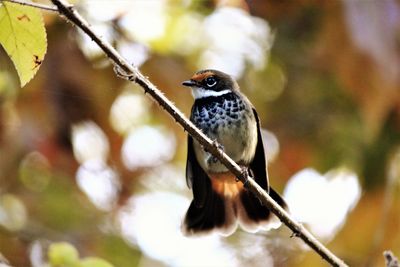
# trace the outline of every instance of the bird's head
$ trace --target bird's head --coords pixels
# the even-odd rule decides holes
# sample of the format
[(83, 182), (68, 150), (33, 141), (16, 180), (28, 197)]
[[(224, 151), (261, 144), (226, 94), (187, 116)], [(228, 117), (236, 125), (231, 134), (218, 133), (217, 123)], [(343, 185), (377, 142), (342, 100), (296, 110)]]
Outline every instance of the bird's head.
[(197, 99), (208, 97), (216, 96), (220, 96), (229, 93), (233, 91), (238, 90), (238, 86), (236, 82), (232, 77), (225, 73), (215, 70), (208, 69), (206, 70), (202, 70), (197, 72), (192, 76), (190, 80), (184, 81), (182, 84), (191, 88), (194, 98)]

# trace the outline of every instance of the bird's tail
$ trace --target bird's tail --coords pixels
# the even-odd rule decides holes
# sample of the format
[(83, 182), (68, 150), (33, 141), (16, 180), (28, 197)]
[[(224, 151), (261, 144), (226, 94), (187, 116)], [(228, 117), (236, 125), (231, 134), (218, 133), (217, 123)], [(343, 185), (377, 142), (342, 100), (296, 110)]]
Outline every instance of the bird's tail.
[[(259, 200), (250, 192), (244, 188), (242, 183), (235, 181), (234, 176), (229, 179), (219, 179), (211, 179), (212, 183), (208, 191), (204, 205), (198, 207), (193, 200), (184, 219), (183, 232), (188, 235), (206, 233), (212, 231), (216, 231), (223, 235), (230, 235), (236, 230), (238, 223), (245, 231), (254, 232), (263, 229), (267, 230), (272, 228), (276, 228), (280, 226), (280, 221), (267, 207), (263, 206)], [(287, 207), (285, 202), (281, 196), (274, 190), (270, 187), (269, 194), (283, 209)]]
[[(258, 198), (252, 193), (247, 190), (243, 190), (240, 194), (236, 200), (237, 209), (238, 211), (237, 216), (240, 224), (243, 229), (249, 232), (256, 232), (259, 230), (265, 230), (274, 229), (278, 228), (281, 224), (279, 218), (274, 215), (267, 207), (263, 206)], [(282, 208), (287, 209), (287, 205), (283, 199), (273, 188), (269, 188), (269, 194)]]

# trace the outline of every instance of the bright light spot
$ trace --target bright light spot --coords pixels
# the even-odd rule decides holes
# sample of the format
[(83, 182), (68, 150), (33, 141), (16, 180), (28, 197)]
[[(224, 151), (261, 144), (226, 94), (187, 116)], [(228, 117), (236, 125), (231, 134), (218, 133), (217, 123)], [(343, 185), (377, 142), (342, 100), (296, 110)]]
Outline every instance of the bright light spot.
[(399, 55), (398, 44), (398, 36), (400, 20), (400, 7), (399, 2), (394, 0), (378, 1), (347, 0), (343, 1), (345, 18), (348, 27), (349, 35), (356, 46), (364, 53), (368, 54), (377, 64), (376, 69), (380, 71), (383, 77), (390, 82), (398, 83), (399, 79), (400, 69), (398, 62)]
[(218, 235), (209, 235), (202, 237), (192, 237), (188, 238), (183, 235), (180, 229), (182, 219), (189, 205), (189, 200), (173, 193), (153, 193), (137, 197), (131, 198), (127, 206), (122, 209), (118, 216), (118, 220), (121, 226), (122, 235), (129, 243), (138, 245), (143, 252), (148, 256), (163, 262), (169, 266), (237, 266), (237, 260), (232, 252), (223, 246)]
[(323, 176), (313, 169), (305, 169), (293, 176), (288, 183), (284, 192), (284, 197), (288, 204), (291, 214), (298, 220), (308, 225), (313, 233), (318, 237), (327, 241), (332, 239), (344, 224), (347, 215), (354, 207), (358, 201), (361, 195), (361, 188), (356, 174), (346, 169), (336, 169), (329, 172)]
[(76, 175), (77, 183), (81, 190), (86, 193), (86, 194), (94, 205), (98, 208), (102, 210), (108, 211), (112, 209), (115, 204), (117, 200), (120, 187), (120, 183), (118, 175), (115, 171), (106, 165), (103, 161), (95, 160), (90, 160), (92, 161), (87, 161), (79, 167)]
[(138, 67), (140, 66), (148, 59), (149, 55), (149, 51), (148, 47), (144, 45), (139, 43), (129, 42), (122, 40), (118, 42), (117, 46), (117, 50), (119, 51), (123, 58), (124, 58), (129, 62), (134, 65)]
[(76, 159), (79, 163), (83, 163), (88, 160), (100, 160), (105, 162), (108, 156), (109, 150), (109, 145), (107, 137), (97, 124), (91, 121), (86, 121), (72, 126), (72, 142), (74, 155)]
[(147, 126), (143, 126), (130, 132), (123, 145), (122, 150), (122, 158), (126, 167), (131, 170), (143, 167), (150, 167), (159, 165), (166, 161), (170, 160), (174, 155), (176, 147), (176, 142), (174, 134), (169, 131), (154, 127)]
[[(132, 1), (118, 0), (108, 1), (82, 0), (79, 4), (89, 20), (94, 31), (110, 43), (115, 42), (117, 49), (123, 57), (136, 66), (139, 66), (148, 59), (148, 49), (144, 44), (163, 35), (165, 30), (166, 17), (166, 10), (164, 1)], [(94, 58), (104, 55), (101, 50), (86, 34), (80, 33), (79, 43), (82, 50), (87, 57)], [(128, 38), (122, 38), (117, 34), (115, 34), (112, 25), (114, 20), (118, 21), (124, 33), (126, 33)], [(126, 39), (134, 40), (135, 42), (131, 41), (127, 42)]]
[(167, 18), (166, 7), (166, 1), (131, 1), (129, 9), (127, 13), (121, 18), (120, 23), (121, 27), (129, 34), (131, 35), (132, 39), (140, 42), (147, 43), (158, 38), (162, 37), (165, 31), (166, 22)]
[(79, 4), (85, 12), (87, 16), (98, 21), (107, 22), (116, 18), (126, 13), (132, 8), (131, 1), (121, 0), (106, 1), (92, 0), (83, 0), (78, 2)]
[[(103, 51), (88, 35), (84, 33), (79, 31), (78, 34), (78, 41), (81, 49), (87, 58), (95, 58), (104, 55)], [(112, 28), (108, 26), (110, 25), (96, 23), (91, 26), (94, 31), (95, 32), (105, 40), (111, 43), (111, 42), (113, 38)]]
[[(221, 69), (237, 78), (241, 76), (246, 66), (250, 65), (258, 70), (264, 68), (266, 64), (268, 53), (272, 45), (273, 37), (269, 26), (265, 20), (250, 15), (243, 9), (221, 6), (208, 16), (185, 9), (190, 1), (180, 4), (179, 8), (171, 8), (171, 3), (165, 0), (155, 1), (105, 1), (83, 0), (83, 6), (95, 30), (103, 36), (106, 40), (114, 42), (119, 52), (138, 67), (149, 58), (148, 46), (157, 51), (173, 51), (179, 54), (187, 55), (189, 54), (200, 55), (197, 67), (201, 69), (208, 68)], [(86, 55), (92, 58), (100, 55), (100, 51), (88, 37), (82, 36), (81, 47)], [(105, 23), (115, 20), (125, 37), (120, 38), (119, 34), (114, 34), (112, 26)]]
[(27, 212), (25, 206), (21, 200), (15, 196), (11, 194), (0, 195), (0, 225), (10, 231), (17, 231), (22, 229), (25, 225), (27, 221)]
[(239, 78), (243, 72), (245, 67), (245, 64), (243, 56), (239, 54), (230, 53), (225, 51), (217, 50), (210, 48), (204, 50), (199, 61), (198, 65), (199, 69), (215, 69), (220, 70), (229, 74), (236, 78)]
[(19, 177), (24, 185), (29, 189), (33, 191), (39, 192), (44, 190), (47, 186), (51, 178), (50, 165), (47, 159), (39, 152), (35, 151), (28, 154), (24, 157), (19, 167)]
[(199, 68), (213, 68), (222, 70), (236, 77), (240, 77), (244, 70), (245, 66), (249, 63), (258, 70), (264, 68), (266, 59), (266, 55), (272, 44), (272, 35), (268, 24), (262, 19), (250, 16), (245, 10), (229, 7), (221, 7), (204, 20), (203, 31), (205, 35), (205, 41), (208, 49), (205, 51), (200, 59)]
[(12, 267), (4, 256), (0, 253), (0, 267)]
[(273, 162), (279, 153), (280, 149), (279, 142), (275, 134), (267, 130), (263, 129), (261, 129), (261, 133), (263, 141), (264, 150), (267, 156), (268, 163), (269, 162)]
[(43, 246), (41, 242), (42, 241), (36, 240), (31, 244), (29, 255), (30, 262), (32, 267), (40, 267), (47, 266), (46, 261), (45, 263), (45, 258), (44, 254), (45, 254)]
[(396, 182), (399, 186), (400, 184), (400, 147), (397, 147), (394, 154), (391, 157), (389, 162), (388, 171), (388, 186), (390, 186), (394, 189), (396, 185)]
[[(274, 235), (253, 234), (245, 232), (239, 232), (235, 239), (235, 241), (232, 245), (237, 253), (240, 253), (240, 257), (241, 263), (239, 266), (249, 266), (253, 267), (270, 266), (285, 266), (281, 264), (274, 264), (274, 258), (276, 259), (280, 255), (273, 250), (279, 249), (281, 252), (284, 246), (281, 242), (281, 237)], [(287, 239), (287, 235), (285, 235), (285, 239)]]
[(178, 168), (177, 166), (170, 164), (165, 164), (158, 167), (152, 168), (150, 169), (142, 175), (140, 177), (139, 181), (141, 182), (142, 186), (150, 190), (153, 189), (168, 191), (173, 191), (175, 190), (180, 192), (184, 191), (189, 192), (186, 184), (185, 171), (184, 167)]
[(117, 132), (121, 134), (125, 134), (131, 130), (133, 126), (137, 126), (147, 120), (148, 116), (147, 115), (150, 104), (149, 100), (142, 95), (136, 94), (129, 91), (125, 91), (117, 97), (112, 106), (110, 112), (110, 121), (112, 126)]
[[(175, 53), (183, 55), (187, 55), (198, 52), (199, 50), (203, 48), (204, 36), (203, 22), (203, 18), (200, 14), (195, 12), (185, 11), (185, 13), (181, 15), (174, 26), (172, 34), (174, 34), (173, 38), (169, 40), (175, 43), (172, 44)], [(195, 32), (197, 34), (192, 34)]]

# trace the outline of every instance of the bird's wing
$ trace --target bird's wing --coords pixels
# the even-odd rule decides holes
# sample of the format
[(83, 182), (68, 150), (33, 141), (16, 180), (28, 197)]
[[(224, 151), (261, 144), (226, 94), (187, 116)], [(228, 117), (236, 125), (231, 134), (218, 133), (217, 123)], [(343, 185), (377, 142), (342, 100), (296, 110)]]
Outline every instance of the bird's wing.
[(250, 162), (249, 166), (253, 173), (255, 181), (264, 189), (268, 192), (269, 192), (269, 183), (268, 178), (267, 165), (266, 156), (264, 151), (263, 142), (261, 134), (261, 129), (258, 116), (256, 111), (253, 107), (252, 109), (256, 120), (257, 126), (257, 144), (254, 159)]
[(194, 147), (193, 142), (193, 138), (188, 134), (188, 148), (187, 152), (186, 175), (186, 181), (189, 188), (192, 188), (195, 205), (198, 207), (202, 207), (205, 203), (207, 196), (210, 192), (211, 188), (211, 184), (210, 180), (205, 172), (199, 164), (195, 155)]

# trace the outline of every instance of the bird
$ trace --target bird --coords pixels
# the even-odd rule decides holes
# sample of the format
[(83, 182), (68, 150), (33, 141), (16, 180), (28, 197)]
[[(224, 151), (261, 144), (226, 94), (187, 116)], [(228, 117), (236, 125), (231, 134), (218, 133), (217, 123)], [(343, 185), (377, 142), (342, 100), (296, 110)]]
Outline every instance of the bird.
[[(182, 85), (191, 88), (194, 101), (191, 111), (190, 120), (207, 136), (218, 143), (221, 149), (252, 177), (282, 208), (287, 209), (287, 205), (283, 198), (273, 189), (269, 186), (266, 157), (264, 149), (259, 118), (255, 109), (246, 96), (241, 92), (238, 84), (229, 74), (213, 69), (205, 69), (197, 72), (187, 81), (182, 82)], [(253, 233), (263, 229), (267, 230), (279, 227), (280, 223), (279, 219), (250, 192), (237, 179), (223, 164), (192, 137), (188, 134), (186, 170), (186, 180), (188, 187), (192, 189), (193, 198), (183, 220), (182, 229), (183, 233), (188, 236), (206, 234), (212, 232), (216, 232), (224, 236), (228, 236), (234, 233), (239, 225), (245, 231)]]

